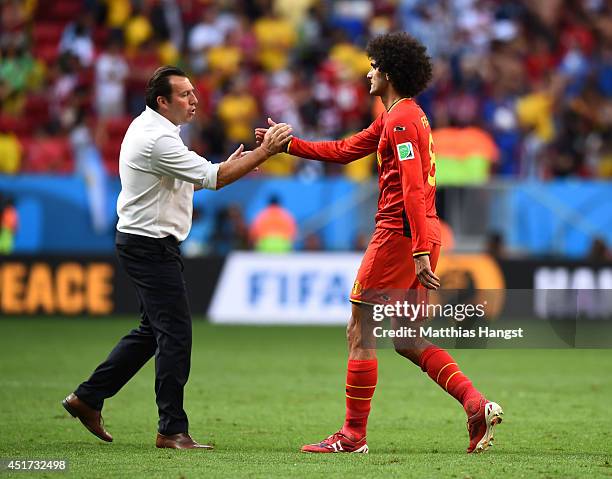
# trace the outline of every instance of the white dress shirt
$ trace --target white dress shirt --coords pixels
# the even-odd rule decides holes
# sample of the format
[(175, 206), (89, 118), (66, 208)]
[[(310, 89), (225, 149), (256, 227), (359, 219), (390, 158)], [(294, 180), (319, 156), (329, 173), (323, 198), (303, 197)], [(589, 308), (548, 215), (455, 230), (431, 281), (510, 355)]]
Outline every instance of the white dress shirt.
[(199, 185), (207, 189), (215, 189), (219, 165), (210, 162), (187, 148), (179, 136), (180, 128), (154, 110), (146, 107), (145, 111), (131, 123), (122, 142), (119, 160), (119, 170), (122, 188), (117, 201), (117, 211), (119, 218), (117, 231), (156, 238), (162, 238), (171, 235), (181, 242), (186, 238), (191, 227), (192, 217), (194, 185)]

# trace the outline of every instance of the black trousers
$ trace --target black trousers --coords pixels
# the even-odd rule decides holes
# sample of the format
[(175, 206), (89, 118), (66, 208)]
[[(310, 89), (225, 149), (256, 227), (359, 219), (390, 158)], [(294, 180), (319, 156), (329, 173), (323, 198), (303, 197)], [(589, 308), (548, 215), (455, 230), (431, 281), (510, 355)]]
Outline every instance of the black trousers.
[(189, 375), (192, 340), (191, 317), (183, 274), (183, 266), (178, 243), (173, 237), (158, 239), (117, 232), (116, 247), (119, 262), (135, 284), (140, 304), (141, 324), (121, 339), (104, 362), (97, 367), (90, 378), (79, 386), (75, 392), (78, 397), (96, 410), (102, 410), (104, 400), (116, 394), (151, 357), (155, 355), (155, 390), (159, 416), (159, 432), (165, 435), (188, 432), (188, 420), (183, 407), (183, 392)]

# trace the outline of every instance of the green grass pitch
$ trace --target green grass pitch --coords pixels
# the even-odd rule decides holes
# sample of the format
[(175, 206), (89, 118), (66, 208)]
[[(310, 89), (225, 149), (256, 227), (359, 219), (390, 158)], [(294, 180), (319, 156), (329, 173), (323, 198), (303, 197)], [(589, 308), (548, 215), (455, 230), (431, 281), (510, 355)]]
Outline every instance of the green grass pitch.
[(297, 327), (222, 327), (195, 320), (191, 375), (185, 399), (194, 438), (210, 442), (217, 448), (213, 452), (157, 450), (154, 445), (157, 420), (153, 386), (153, 365), (151, 361), (117, 396), (108, 400), (104, 409), (105, 424), (116, 440), (110, 444), (100, 442), (64, 411), (59, 402), (102, 361), (118, 339), (138, 322), (134, 319), (64, 319), (56, 318), (16, 319), (0, 319), (0, 458), (69, 459), (68, 473), (0, 473), (4, 477), (125, 477), (129, 478), (268, 477), (379, 478), (396, 477), (512, 478), (527, 477), (612, 477), (612, 422), (609, 410), (612, 397), (612, 350), (458, 350), (452, 352), (462, 368), (485, 394), (505, 407), (504, 421), (497, 429), (495, 446), (483, 455), (466, 455), (467, 435), (463, 410), (419, 369), (389, 350), (379, 352), (379, 382), (369, 423), (369, 455), (306, 455), (298, 452), (301, 444), (318, 440), (340, 428), (344, 412), (345, 341), (343, 328)]

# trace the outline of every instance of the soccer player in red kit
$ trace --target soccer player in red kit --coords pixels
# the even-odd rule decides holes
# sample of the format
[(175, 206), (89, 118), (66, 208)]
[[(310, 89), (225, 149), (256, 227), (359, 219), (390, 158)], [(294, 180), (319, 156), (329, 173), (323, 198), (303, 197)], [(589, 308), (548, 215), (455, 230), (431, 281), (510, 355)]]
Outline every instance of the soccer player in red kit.
[[(432, 65), (424, 46), (406, 33), (391, 33), (374, 38), (366, 47), (372, 66), (367, 76), (371, 83), (370, 94), (380, 97), (386, 109), (368, 128), (349, 138), (337, 141), (310, 142), (294, 137), (288, 146), (287, 153), (306, 158), (345, 164), (377, 151), (380, 192), (376, 217), (376, 227), (361, 264), (351, 293), (352, 313), (347, 329), (349, 354), (346, 387), (346, 418), (341, 430), (318, 443), (303, 446), (301, 451), (317, 453), (352, 452), (367, 453), (366, 426), (377, 381), (377, 361), (375, 348), (364, 346), (362, 325), (371, 320), (373, 305), (389, 303), (393, 292), (436, 289), (441, 285), (434, 272), (440, 252), (440, 227), (435, 205), (436, 179), (435, 153), (429, 120), (413, 98), (427, 86), (432, 76)], [(462, 404), (467, 414), (470, 441), (467, 453), (480, 452), (488, 448), (493, 438), (493, 426), (501, 421), (502, 409), (498, 404), (487, 401), (462, 372), (447, 351), (434, 345), (422, 337), (407, 345), (395, 344), (396, 351), (420, 367), (440, 386)], [(266, 129), (256, 129), (256, 139), (262, 139)]]

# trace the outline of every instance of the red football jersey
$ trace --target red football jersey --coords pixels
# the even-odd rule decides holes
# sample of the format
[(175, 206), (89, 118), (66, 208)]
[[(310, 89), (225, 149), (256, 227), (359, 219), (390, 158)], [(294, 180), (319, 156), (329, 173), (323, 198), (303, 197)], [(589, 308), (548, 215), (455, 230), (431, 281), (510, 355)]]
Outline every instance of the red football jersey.
[(435, 205), (436, 180), (435, 175), (435, 155), (430, 125), (426, 115), (414, 100), (405, 97), (393, 104), (388, 111), (383, 112), (368, 128), (346, 139), (336, 141), (310, 142), (297, 138), (292, 139), (287, 150), (291, 154), (302, 157), (345, 164), (363, 157), (376, 151), (379, 176), (379, 192), (378, 209), (375, 220), (377, 228), (392, 229), (412, 238), (413, 255), (429, 253), (429, 243), (440, 244), (440, 227)]

